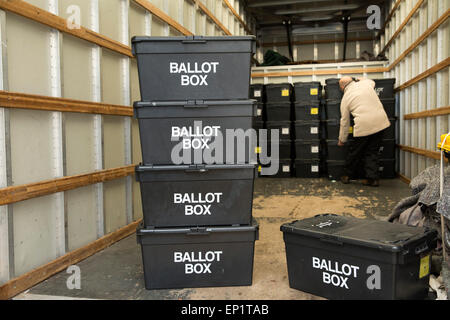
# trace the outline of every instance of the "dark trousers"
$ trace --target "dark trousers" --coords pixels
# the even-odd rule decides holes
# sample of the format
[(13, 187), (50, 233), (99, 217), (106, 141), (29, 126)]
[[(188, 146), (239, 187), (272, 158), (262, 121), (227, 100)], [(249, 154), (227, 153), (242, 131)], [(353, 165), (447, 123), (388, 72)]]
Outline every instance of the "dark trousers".
[(382, 145), (383, 135), (383, 131), (378, 133), (364, 137), (355, 137), (353, 141), (350, 142), (349, 151), (346, 162), (346, 175), (352, 178), (360, 178), (362, 174), (367, 179), (371, 179), (378, 180), (380, 177), (379, 167), (380, 169), (380, 149)]

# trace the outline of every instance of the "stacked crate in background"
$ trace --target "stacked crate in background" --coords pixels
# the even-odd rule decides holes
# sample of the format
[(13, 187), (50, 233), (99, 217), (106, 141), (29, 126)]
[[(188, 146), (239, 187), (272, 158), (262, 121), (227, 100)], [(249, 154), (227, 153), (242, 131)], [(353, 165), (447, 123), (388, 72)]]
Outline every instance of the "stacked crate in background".
[[(271, 84), (265, 86), (266, 96), (266, 129), (268, 129), (268, 136), (267, 147), (269, 156), (272, 148), (279, 148), (279, 169), (278, 174), (271, 177), (284, 178), (293, 177), (293, 137), (294, 139), (292, 122), (293, 116), (292, 102), (294, 101), (294, 96), (293, 86), (289, 83), (283, 83), (281, 84)], [(271, 141), (271, 130), (279, 130), (279, 140)]]
[(396, 126), (397, 122), (396, 111), (394, 86), (395, 86), (396, 79), (377, 79), (379, 80), (374, 80), (376, 84), (375, 89), (379, 97), (390, 120), (391, 124), (390, 128), (387, 129), (384, 134), (382, 146), (380, 151), (381, 155), (381, 162), (380, 167), (381, 177), (384, 179), (392, 179), (397, 176), (396, 171)]
[(339, 79), (326, 79), (325, 93), (326, 97), (326, 112), (325, 129), (326, 127), (325, 159), (328, 176), (331, 180), (338, 180), (344, 175), (345, 163), (348, 151), (348, 146), (352, 138), (352, 126), (350, 130), (349, 142), (343, 147), (338, 147), (339, 138), (341, 113), (340, 108), (341, 100), (342, 102), (343, 93), (340, 89), (339, 84)]
[(135, 103), (135, 115), (139, 122), (143, 164), (136, 168), (136, 178), (140, 182), (144, 224), (137, 230), (137, 236), (142, 248), (145, 283), (146, 289), (162, 289), (202, 287), (243, 286), (252, 284), (254, 249), (254, 244), (258, 237), (258, 225), (252, 220), (253, 187), (256, 174), (255, 164), (250, 163), (250, 153), (239, 159), (235, 151), (243, 145), (227, 148), (227, 130), (241, 129), (245, 131), (252, 129), (255, 112), (254, 101), (249, 100), (249, 87), (251, 56), (255, 51), (255, 37), (134, 37), (133, 41), (133, 53), (137, 56), (141, 96), (142, 101)]
[(256, 102), (256, 106), (257, 110), (255, 115), (253, 119), (253, 128), (256, 132), (256, 137), (257, 141), (256, 146), (256, 153), (258, 156), (258, 165), (261, 165), (259, 157), (260, 151), (261, 150), (260, 145), (259, 134), (261, 129), (266, 129), (266, 99), (265, 86), (262, 84), (254, 84), (250, 86), (250, 99), (255, 100)]
[(320, 82), (299, 82), (294, 84), (295, 98), (294, 108), (295, 124), (295, 167), (296, 177), (301, 178), (319, 178), (321, 173), (321, 160), (322, 156), (321, 151), (322, 150), (321, 143), (321, 118), (322, 110), (321, 106), (322, 90), (322, 86)]

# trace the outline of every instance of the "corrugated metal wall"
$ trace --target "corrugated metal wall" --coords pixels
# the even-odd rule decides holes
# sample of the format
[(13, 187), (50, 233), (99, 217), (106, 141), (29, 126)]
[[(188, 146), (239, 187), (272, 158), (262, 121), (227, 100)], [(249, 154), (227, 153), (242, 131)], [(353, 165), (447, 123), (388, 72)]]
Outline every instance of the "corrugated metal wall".
[[(128, 55), (112, 50), (70, 34), (48, 26), (46, 16), (42, 14), (33, 21), (23, 11), (18, 14), (11, 12), (14, 8), (22, 5), (23, 1), (2, 1), (0, 5), (0, 35), (1, 39), (0, 72), (0, 89), (10, 92), (32, 94), (47, 97), (57, 97), (131, 107), (132, 102), (140, 99), (136, 61)], [(0, 104), (0, 189), (93, 172), (97, 170), (114, 169), (139, 163), (141, 159), (137, 122), (129, 116), (4, 108)], [(117, 179), (53, 194), (0, 206), (0, 284), (40, 266), (141, 218), (142, 214), (138, 185), (130, 175)], [(115, 46), (129, 46), (132, 35), (147, 35), (158, 36), (181, 35), (172, 21), (158, 19), (157, 10), (144, 10), (145, 3), (151, 3), (193, 34), (204, 35), (246, 34), (245, 26), (254, 29), (254, 23), (244, 14), (242, 4), (237, 0), (138, 0), (29, 0), (24, 2), (65, 19), (71, 18), (79, 11), (82, 27), (95, 32), (110, 39)]]

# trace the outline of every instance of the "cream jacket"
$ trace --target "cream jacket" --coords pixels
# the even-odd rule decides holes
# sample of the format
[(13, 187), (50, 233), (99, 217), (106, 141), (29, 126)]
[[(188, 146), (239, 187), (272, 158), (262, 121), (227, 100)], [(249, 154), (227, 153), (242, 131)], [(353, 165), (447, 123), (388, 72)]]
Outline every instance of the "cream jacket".
[(354, 119), (354, 126), (353, 133), (355, 137), (365, 137), (382, 131), (391, 126), (391, 124), (380, 100), (374, 89), (376, 84), (373, 80), (365, 79), (358, 82), (351, 82), (345, 89), (343, 98), (341, 104), (341, 112), (340, 133), (339, 137), (340, 141), (344, 143), (347, 142), (350, 128), (350, 115), (353, 115)]

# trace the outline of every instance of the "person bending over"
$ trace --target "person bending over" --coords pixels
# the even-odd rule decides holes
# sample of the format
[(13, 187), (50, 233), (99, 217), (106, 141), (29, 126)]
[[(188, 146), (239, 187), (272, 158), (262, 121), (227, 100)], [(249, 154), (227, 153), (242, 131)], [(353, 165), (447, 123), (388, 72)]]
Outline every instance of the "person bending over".
[(345, 169), (345, 175), (340, 179), (344, 184), (348, 184), (352, 178), (357, 176), (361, 161), (363, 165), (365, 177), (362, 184), (375, 187), (379, 186), (379, 174), (380, 150), (383, 137), (383, 133), (391, 124), (382, 104), (375, 90), (375, 81), (363, 78), (357, 79), (350, 77), (343, 77), (340, 81), (340, 87), (344, 94), (341, 104), (341, 118), (340, 125), (339, 146), (343, 147), (347, 142), (350, 128), (351, 114), (354, 118), (354, 141), (350, 144)]

